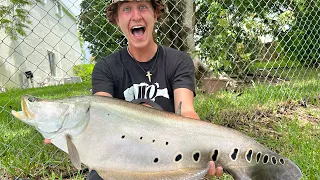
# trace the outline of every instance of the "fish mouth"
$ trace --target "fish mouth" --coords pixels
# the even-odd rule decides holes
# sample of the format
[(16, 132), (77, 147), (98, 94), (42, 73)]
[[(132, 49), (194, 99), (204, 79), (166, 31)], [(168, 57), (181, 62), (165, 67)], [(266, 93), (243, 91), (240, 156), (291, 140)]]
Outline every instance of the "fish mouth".
[(30, 102), (32, 101), (32, 97), (25, 95), (21, 97), (21, 103), (22, 111), (18, 111), (12, 110), (12, 114), (17, 118), (23, 120), (29, 120), (34, 118), (35, 116), (35, 114), (31, 112), (29, 108), (28, 109), (28, 105), (27, 102), (30, 101)]

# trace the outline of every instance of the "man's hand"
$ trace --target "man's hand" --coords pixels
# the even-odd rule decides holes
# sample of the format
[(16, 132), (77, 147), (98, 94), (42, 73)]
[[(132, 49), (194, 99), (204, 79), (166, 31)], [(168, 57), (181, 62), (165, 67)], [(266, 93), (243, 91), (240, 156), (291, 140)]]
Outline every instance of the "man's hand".
[(144, 103), (140, 104), (150, 108), (154, 108), (152, 106), (146, 103)]
[(47, 144), (51, 144), (51, 139), (45, 138), (44, 143)]
[(216, 176), (218, 178), (222, 176), (223, 174), (223, 168), (219, 166), (220, 167), (216, 167), (214, 162), (212, 161), (208, 162), (210, 163), (210, 166), (207, 176), (211, 177), (209, 176)]

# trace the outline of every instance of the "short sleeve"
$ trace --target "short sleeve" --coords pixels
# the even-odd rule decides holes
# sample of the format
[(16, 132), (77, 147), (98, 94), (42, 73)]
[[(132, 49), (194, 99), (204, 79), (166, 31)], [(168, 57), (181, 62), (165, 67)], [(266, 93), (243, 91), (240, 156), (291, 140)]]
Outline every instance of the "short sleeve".
[(194, 81), (195, 70), (194, 66), (193, 61), (189, 55), (185, 53), (182, 53), (177, 60), (176, 69), (173, 76), (173, 90), (177, 89), (178, 88), (186, 88), (190, 90), (195, 93), (195, 79)]
[(93, 70), (92, 75), (92, 93), (94, 94), (98, 92), (106, 92), (112, 95), (113, 97), (114, 91), (114, 82), (112, 76), (112, 72), (106, 58), (103, 58), (97, 62)]

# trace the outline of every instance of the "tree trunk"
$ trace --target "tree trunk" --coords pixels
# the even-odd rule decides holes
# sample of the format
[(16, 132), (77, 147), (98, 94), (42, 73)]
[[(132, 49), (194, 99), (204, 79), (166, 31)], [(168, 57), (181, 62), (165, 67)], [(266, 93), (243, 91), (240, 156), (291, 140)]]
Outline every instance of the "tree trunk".
[(196, 71), (196, 75), (197, 83), (198, 85), (200, 79), (204, 77), (207, 71), (207, 69), (205, 65), (199, 61), (199, 59), (195, 51), (194, 27), (195, 23), (195, 2), (188, 0), (179, 0), (178, 2), (175, 0), (166, 0), (165, 2), (167, 6), (166, 13), (164, 20), (159, 29), (161, 31), (162, 37), (160, 41), (163, 45), (171, 47), (189, 53), (193, 59), (195, 65)]
[(167, 4), (166, 15), (164, 18), (164, 20), (160, 28), (161, 33), (165, 36), (161, 39), (162, 44), (183, 51), (187, 51), (187, 46), (184, 40), (186, 39), (187, 33), (184, 29), (184, 22), (186, 10), (186, 5), (184, 1), (187, 1), (185, 0), (181, 0), (177, 2), (176, 0), (168, 0), (164, 2)]
[(185, 4), (185, 11), (183, 21), (183, 28), (186, 33), (186, 37), (184, 37), (182, 38), (186, 40), (185, 41), (187, 49), (188, 52), (191, 53), (195, 50), (194, 29), (195, 21), (194, 11), (195, 7), (195, 2), (194, 2), (190, 0), (183, 0)]

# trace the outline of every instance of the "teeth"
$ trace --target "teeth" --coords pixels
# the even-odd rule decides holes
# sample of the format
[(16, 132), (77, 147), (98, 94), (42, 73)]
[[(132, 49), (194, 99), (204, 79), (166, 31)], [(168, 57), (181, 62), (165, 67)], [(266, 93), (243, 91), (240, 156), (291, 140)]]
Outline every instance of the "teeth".
[(135, 26), (131, 29), (144, 28), (144, 26), (143, 26)]

